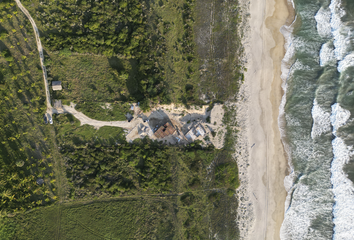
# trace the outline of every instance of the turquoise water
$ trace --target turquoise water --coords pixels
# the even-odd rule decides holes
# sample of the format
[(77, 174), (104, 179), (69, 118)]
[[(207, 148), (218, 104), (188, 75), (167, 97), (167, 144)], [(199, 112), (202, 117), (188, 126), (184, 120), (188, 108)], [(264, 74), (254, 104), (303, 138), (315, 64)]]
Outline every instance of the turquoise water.
[(283, 75), (285, 94), (279, 120), (284, 144), (289, 156), (289, 162), (293, 171), (285, 180), (285, 185), (288, 191), (285, 217), (281, 230), (281, 239), (354, 239), (354, 190), (353, 186), (354, 174), (353, 151), (350, 147), (354, 145), (354, 92), (354, 0), (343, 1), (337, 0), (295, 0), (294, 4), (297, 17), (291, 27), (282, 29), (287, 41), (286, 45), (287, 54), (283, 61)]

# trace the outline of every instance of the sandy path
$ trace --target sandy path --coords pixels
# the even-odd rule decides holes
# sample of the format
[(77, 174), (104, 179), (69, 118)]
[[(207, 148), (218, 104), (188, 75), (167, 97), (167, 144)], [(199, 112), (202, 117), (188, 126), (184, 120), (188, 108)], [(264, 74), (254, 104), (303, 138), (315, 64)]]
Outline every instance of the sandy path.
[(48, 85), (46, 68), (44, 65), (44, 59), (43, 50), (39, 36), (39, 32), (37, 27), (33, 19), (27, 10), (21, 3), (19, 0), (15, 0), (16, 4), (27, 17), (31, 23), (32, 26), (34, 30), (34, 32), (36, 39), (37, 47), (40, 57), (40, 61), (42, 69), (45, 88), (46, 97), (47, 111), (51, 113), (51, 109), (52, 109), (50, 97), (49, 89)]
[(248, 123), (249, 121), (248, 138), (248, 144), (253, 147), (249, 149), (249, 166), (248, 170), (249, 182), (249, 192), (254, 210), (254, 225), (249, 234), (249, 239), (280, 239), (280, 229), (284, 216), (284, 205), (286, 196), (286, 192), (284, 186), (284, 179), (287, 169), (287, 162), (285, 158), (280, 136), (278, 125), (278, 121), (279, 107), (282, 94), (280, 72), (281, 61), (284, 55), (284, 39), (279, 30), (285, 23), (289, 14), (288, 7), (285, 0), (251, 0), (250, 10), (251, 16), (249, 23), (250, 27), (249, 46), (246, 46), (246, 52), (248, 59), (248, 71), (245, 77), (249, 88)]
[[(97, 129), (104, 126), (108, 126), (124, 128), (130, 130), (135, 127), (139, 123), (143, 123), (143, 121), (141, 118), (135, 119), (130, 122), (126, 121), (103, 121), (95, 120), (90, 118), (84, 114), (76, 110), (75, 110), (74, 106), (71, 106), (63, 105), (63, 109), (64, 113), (69, 113), (71, 114), (80, 121), (81, 125), (83, 125), (87, 124), (92, 126), (96, 128)], [(58, 110), (53, 109), (53, 113), (60, 113), (56, 111)]]

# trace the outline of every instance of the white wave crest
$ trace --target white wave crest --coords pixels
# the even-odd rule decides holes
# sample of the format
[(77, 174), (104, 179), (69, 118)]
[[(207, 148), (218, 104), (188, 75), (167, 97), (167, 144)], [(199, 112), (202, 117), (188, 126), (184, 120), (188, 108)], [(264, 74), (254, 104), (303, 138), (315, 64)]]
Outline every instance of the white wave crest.
[[(293, 34), (292, 36), (293, 28), (293, 24), (296, 22), (297, 16), (296, 16), (293, 22), (290, 26), (285, 26), (287, 25), (282, 26), (280, 30), (283, 35), (285, 39), (285, 43), (284, 45), (286, 52), (281, 64), (281, 70), (282, 88), (284, 93), (282, 97), (281, 102), (279, 107), (278, 124), (284, 148), (288, 158), (288, 163), (292, 173), (285, 177), (284, 181), (284, 185), (288, 193), (285, 204), (285, 209), (287, 209), (290, 203), (291, 197), (291, 189), (294, 183), (296, 176), (294, 173), (294, 169), (291, 160), (291, 149), (287, 142), (284, 140), (286, 136), (285, 128), (286, 120), (285, 109), (287, 89), (287, 80), (289, 76), (291, 67), (294, 62), (295, 48), (293, 41)], [(293, 1), (292, 3), (295, 9)]]
[[(343, 170), (343, 166), (349, 162), (350, 158), (353, 154), (351, 151), (352, 147), (348, 147), (340, 137), (337, 137), (332, 141), (334, 157), (331, 166), (331, 181), (333, 186), (333, 190), (335, 203), (333, 207), (333, 212), (334, 232), (333, 239), (337, 240), (346, 240), (353, 239), (354, 233), (354, 185), (347, 177)], [(348, 110), (341, 108), (339, 104), (337, 103), (332, 106), (331, 123), (333, 127), (333, 134), (336, 136), (336, 133), (339, 127), (344, 126), (350, 117), (350, 113)]]
[[(327, 166), (326, 166), (313, 173), (316, 176), (306, 176), (300, 177), (297, 184), (293, 186), (287, 198), (291, 202), (291, 206), (288, 206), (285, 213), (285, 218), (281, 227), (280, 233), (281, 239), (297, 240), (310, 239), (315, 239), (322, 240), (328, 239), (328, 234), (323, 234), (323, 232), (312, 225), (313, 221), (320, 216), (324, 216), (328, 217), (324, 221), (328, 222), (331, 221), (328, 216), (332, 211), (332, 203), (326, 200), (331, 197), (330, 186), (327, 182), (329, 177), (328, 174)], [(306, 185), (307, 181), (310, 181), (318, 186), (317, 187)], [(290, 195), (292, 195), (292, 200), (290, 196)]]
[[(304, 239), (308, 230), (308, 226), (311, 224), (311, 220), (306, 212), (308, 212), (308, 204), (305, 203), (308, 202), (307, 196), (310, 191), (308, 186), (300, 184), (294, 191), (296, 191), (296, 195), (301, 197), (295, 201), (292, 201), (292, 205), (290, 209), (289, 207), (285, 213), (286, 217), (281, 227), (281, 239)], [(287, 219), (291, 219), (291, 221), (287, 221)], [(289, 199), (292, 198), (288, 195)], [(288, 230), (291, 229), (291, 231)]]
[(323, 67), (326, 65), (334, 64), (336, 63), (336, 59), (334, 55), (334, 50), (331, 42), (326, 42), (328, 43), (323, 44), (320, 51), (320, 66)]
[(329, 38), (332, 36), (331, 31), (331, 26), (330, 22), (331, 18), (331, 13), (329, 9), (326, 9), (322, 7), (320, 9), (315, 16), (315, 19), (317, 23), (317, 30), (320, 36), (326, 38), (324, 37)]
[(337, 67), (338, 72), (342, 72), (348, 68), (349, 67), (354, 66), (354, 53), (349, 53), (351, 54), (346, 55), (344, 59), (338, 63), (338, 69)]
[(350, 117), (350, 111), (347, 110), (343, 108), (337, 103), (336, 103), (332, 105), (331, 110), (332, 108), (332, 113), (330, 117), (330, 120), (333, 127), (333, 134), (336, 135), (337, 129), (342, 126), (344, 126)]
[(314, 99), (313, 107), (311, 112), (312, 114), (313, 120), (313, 124), (311, 134), (311, 138), (313, 139), (323, 134), (331, 131), (330, 117), (330, 113), (325, 112), (319, 105), (316, 99)]
[(331, 23), (332, 34), (334, 38), (334, 44), (335, 48), (334, 52), (337, 59), (338, 60), (342, 60), (346, 54), (346, 50), (347, 48), (345, 42), (346, 42), (345, 38), (346, 38), (341, 32), (343, 25), (341, 18), (345, 15), (345, 11), (341, 8), (341, 0), (332, 0), (330, 6), (329, 4), (329, 8), (331, 12), (331, 18), (330, 25)]
[(352, 148), (347, 147), (342, 139), (337, 137), (332, 142), (334, 156), (331, 167), (332, 176), (331, 177), (331, 181), (333, 186), (333, 190), (335, 203), (333, 207), (333, 212), (334, 231), (333, 240), (349, 240), (353, 239), (354, 233), (354, 188), (353, 184), (347, 177), (343, 170), (343, 166), (349, 162), (350, 156), (354, 154), (350, 150)]
[[(278, 123), (279, 128), (282, 140), (284, 137), (285, 139), (285, 111), (284, 109), (286, 101), (287, 83), (287, 79), (289, 75), (291, 66), (292, 65), (294, 61), (293, 59), (295, 54), (295, 50), (293, 42), (292, 43), (293, 39), (292, 33), (293, 29), (293, 25), (296, 21), (297, 17), (296, 16), (293, 22), (290, 26), (283, 25), (280, 30), (283, 35), (285, 39), (285, 43), (284, 45), (286, 52), (281, 64), (281, 70), (282, 88), (284, 92), (281, 101), (279, 108)], [(291, 155), (290, 148), (287, 144), (287, 143), (283, 141), (284, 148), (287, 155), (289, 156)], [(289, 157), (289, 162), (290, 168), (292, 168), (290, 159)], [(292, 4), (294, 4), (293, 1)]]

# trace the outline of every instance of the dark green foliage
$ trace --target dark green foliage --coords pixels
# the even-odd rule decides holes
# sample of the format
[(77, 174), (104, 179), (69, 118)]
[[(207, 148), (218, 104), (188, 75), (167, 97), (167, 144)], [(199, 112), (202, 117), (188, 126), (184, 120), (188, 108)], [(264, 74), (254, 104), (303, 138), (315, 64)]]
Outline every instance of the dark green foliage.
[(130, 109), (130, 104), (121, 102), (116, 102), (107, 106), (103, 103), (92, 102), (90, 103), (85, 102), (77, 104), (75, 108), (79, 111), (83, 112), (86, 115), (91, 118), (96, 120), (109, 121), (123, 121), (127, 120), (126, 116), (124, 116), (128, 113), (133, 113)]
[(146, 139), (140, 144), (124, 144), (111, 147), (105, 147), (99, 144), (93, 145), (88, 145), (83, 148), (71, 148), (68, 146), (62, 148), (66, 161), (68, 178), (76, 188), (84, 188), (91, 192), (102, 192), (114, 194), (119, 193), (128, 193), (133, 194), (143, 190), (150, 192), (168, 192), (171, 188), (171, 162), (169, 161), (168, 152), (161, 146)]
[[(0, 42), (0, 108), (0, 205), (1, 215), (5, 215), (26, 210), (38, 206), (49, 204), (56, 199), (53, 172), (53, 160), (50, 145), (47, 141), (48, 131), (43, 122), (43, 114), (46, 108), (44, 103), (45, 97), (41, 72), (37, 73), (38, 55), (34, 54), (36, 50), (35, 40), (30, 40), (26, 42), (24, 37), (29, 33), (24, 29), (18, 30), (24, 23), (23, 16), (13, 17), (16, 10), (14, 2), (10, 1), (0, 3), (1, 18), (6, 17), (0, 27), (1, 33), (6, 33), (7, 37)], [(44, 182), (41, 186), (35, 182), (40, 177)]]
[(55, 1), (44, 1), (37, 9), (42, 17), (40, 19), (46, 35), (43, 39), (45, 44), (52, 50), (59, 50), (71, 46), (71, 51), (78, 52), (86, 52), (101, 53), (108, 56), (115, 54), (121, 54), (130, 57), (135, 56), (145, 50), (145, 46), (144, 42), (148, 41), (148, 34), (146, 30), (146, 17), (143, 11), (143, 5), (137, 0), (122, 1), (116, 2), (107, 0), (99, 1), (67, 1), (57, 0)]

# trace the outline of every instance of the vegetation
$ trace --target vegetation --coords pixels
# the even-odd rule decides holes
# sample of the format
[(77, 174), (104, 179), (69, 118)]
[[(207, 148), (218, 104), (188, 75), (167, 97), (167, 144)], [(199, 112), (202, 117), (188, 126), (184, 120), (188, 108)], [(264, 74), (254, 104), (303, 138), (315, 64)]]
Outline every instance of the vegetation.
[[(36, 240), (39, 239), (90, 239), (94, 240), (105, 239), (172, 239), (175, 233), (175, 229), (173, 225), (176, 221), (175, 216), (175, 210), (173, 204), (175, 201), (147, 199), (143, 201), (136, 199), (118, 199), (109, 201), (99, 201), (82, 204), (69, 204), (57, 205), (27, 213), (10, 220), (9, 227), (16, 226), (6, 230), (16, 239)], [(1, 239), (11, 239), (9, 237)]]
[[(232, 109), (228, 107), (225, 122), (227, 129), (225, 149), (217, 150), (211, 146), (203, 148), (197, 142), (184, 147), (162, 146), (147, 139), (136, 141), (132, 144), (126, 143), (123, 130), (119, 128), (103, 127), (97, 130), (87, 125), (82, 126), (71, 114), (54, 115), (54, 125), (44, 125), (43, 115), (46, 110), (42, 74), (31, 25), (11, 1), (1, 1), (0, 6), (0, 130), (0, 206), (1, 212), (0, 239), (162, 239), (206, 239), (216, 235), (221, 239), (238, 239), (238, 230), (235, 222), (237, 203), (234, 193), (238, 185), (237, 166), (232, 157), (235, 135)], [(241, 50), (233, 34), (238, 18), (237, 11), (226, 4), (233, 5), (233, 1), (215, 3), (214, 16), (220, 24), (205, 24), (214, 29), (207, 44), (198, 40), (203, 29), (200, 10), (210, 5), (210, 0), (163, 0), (154, 2), (133, 0), (113, 1), (99, 0), (66, 1), (58, 0), (52, 1), (22, 0), (34, 18), (40, 30), (44, 47), (49, 81), (62, 81), (63, 91), (51, 91), (53, 99), (62, 99), (64, 103), (75, 102), (78, 109), (94, 119), (105, 120), (125, 120), (124, 114), (129, 112), (129, 102), (140, 101), (140, 106), (147, 110), (152, 104), (175, 102), (187, 105), (202, 103), (206, 100), (227, 100), (234, 94), (243, 71), (236, 57)], [(214, 46), (225, 46), (229, 54)], [(202, 45), (214, 51), (203, 50)]]
[(82, 112), (87, 115), (87, 116), (96, 120), (109, 121), (126, 121), (127, 119), (126, 114), (130, 113), (132, 116), (133, 112), (134, 111), (130, 110), (131, 105), (127, 103), (117, 102), (116, 102), (112, 104), (96, 103), (91, 103), (89, 104), (85, 102), (79, 104), (75, 107), (77, 110)]
[[(151, 19), (145, 13), (147, 10), (147, 3), (136, 0), (122, 1), (117, 2), (105, 0), (101, 1), (67, 1), (57, 0), (53, 1), (36, 2), (36, 7), (33, 11), (33, 16), (37, 17), (38, 22), (43, 22), (39, 25), (44, 35), (42, 38), (44, 44), (50, 52), (55, 52), (63, 57), (67, 57), (74, 53), (93, 53), (103, 55), (109, 57), (115, 57), (112, 61), (121, 62), (128, 62), (128, 65), (132, 66), (134, 72), (130, 74), (129, 69), (125, 68), (118, 72), (117, 80), (124, 83), (128, 80), (126, 89), (120, 88), (120, 92), (125, 92), (127, 87), (129, 91), (129, 96), (122, 94), (132, 101), (141, 101), (149, 99), (154, 99), (157, 101), (168, 102), (167, 94), (161, 77), (162, 73), (155, 63), (160, 60), (164, 50), (164, 39), (158, 30), (152, 28), (148, 23)], [(94, 79), (101, 84), (105, 82)], [(31, 4), (27, 7), (31, 10)], [(92, 62), (85, 64), (92, 65)], [(114, 88), (109, 91), (116, 91)], [(55, 74), (54, 70), (51, 74)]]
[[(192, 143), (189, 147), (165, 146), (147, 139), (137, 140), (132, 144), (126, 143), (122, 130), (118, 128), (107, 127), (96, 130), (88, 126), (81, 126), (70, 114), (57, 116), (55, 122), (58, 144), (64, 157), (67, 175), (72, 186), (71, 197), (82, 197), (88, 195), (93, 196), (110, 195), (117, 196), (121, 195), (162, 193), (186, 191), (217, 187), (223, 189), (235, 189), (238, 183), (237, 172), (237, 167), (231, 156), (225, 150), (217, 150), (210, 146), (204, 149), (197, 143)], [(214, 181), (204, 180), (207, 175)], [(207, 171), (207, 167), (213, 162), (212, 167)], [(181, 166), (182, 171), (176, 166)]]
[[(44, 104), (45, 96), (42, 77), (38, 69), (39, 60), (34, 39), (30, 38), (31, 34), (23, 27), (26, 21), (23, 16), (18, 15), (14, 2), (0, 2), (1, 21), (0, 30), (0, 104), (0, 214), (4, 216), (51, 203), (56, 200), (57, 194), (51, 146), (48, 142), (48, 130), (43, 123)], [(36, 183), (39, 178), (40, 184)]]
[[(151, 104), (176, 102), (188, 105), (202, 104), (206, 100), (227, 100), (237, 92), (239, 80), (243, 78), (243, 68), (238, 58), (242, 51), (237, 23), (241, 20), (237, 10), (237, 2), (233, 0), (212, 5), (211, 1), (183, 0), (163, 0), (154, 2), (146, 1), (128, 0), (116, 2), (110, 1), (48, 1), (38, 1), (24, 2), (32, 15), (37, 18), (36, 22), (43, 34), (43, 44), (48, 48), (46, 57), (50, 66), (49, 73), (54, 80), (58, 79), (64, 82), (65, 90), (59, 96), (77, 103), (84, 102), (90, 104), (95, 101), (112, 103), (116, 101), (140, 101), (147, 110)], [(211, 28), (204, 23), (218, 18), (210, 23), (214, 32), (205, 34), (206, 28), (209, 33)], [(209, 41), (199, 41), (203, 34)], [(213, 6), (217, 8), (212, 10), (213, 16), (208, 13)], [(83, 87), (86, 91), (77, 91)], [(94, 56), (85, 53), (99, 54)], [(105, 67), (107, 62), (111, 67)]]

